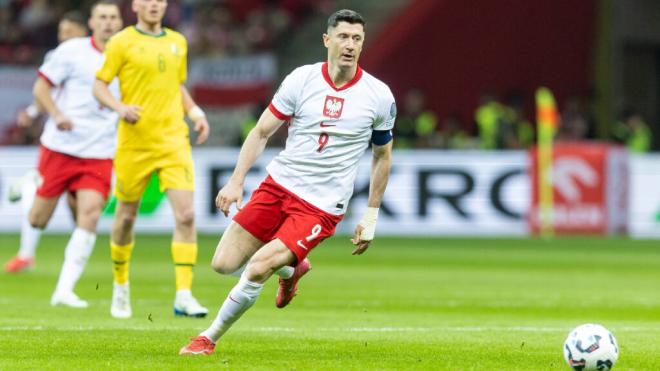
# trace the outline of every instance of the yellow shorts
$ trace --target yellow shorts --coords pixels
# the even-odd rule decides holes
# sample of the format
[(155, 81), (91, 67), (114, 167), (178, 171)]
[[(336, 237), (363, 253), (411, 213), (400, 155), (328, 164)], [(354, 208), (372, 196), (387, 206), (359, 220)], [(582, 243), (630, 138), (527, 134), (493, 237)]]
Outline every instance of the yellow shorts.
[(140, 200), (152, 174), (157, 173), (161, 192), (170, 189), (194, 191), (194, 167), (190, 148), (167, 153), (161, 153), (153, 151), (117, 150), (114, 160), (116, 182), (114, 192), (118, 200), (125, 202), (135, 202)]

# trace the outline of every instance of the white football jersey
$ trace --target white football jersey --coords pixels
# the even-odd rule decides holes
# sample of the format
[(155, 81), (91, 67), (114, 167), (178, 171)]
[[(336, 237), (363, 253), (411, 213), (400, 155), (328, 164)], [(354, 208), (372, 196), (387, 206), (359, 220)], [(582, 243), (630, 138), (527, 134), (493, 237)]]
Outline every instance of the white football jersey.
[[(77, 157), (106, 159), (114, 157), (118, 115), (111, 110), (102, 106), (94, 97), (92, 93), (92, 88), (95, 78), (96, 71), (101, 68), (104, 60), (103, 52), (96, 47), (92, 37), (71, 39), (59, 45), (46, 60), (39, 70), (39, 75), (46, 79), (52, 86), (60, 88), (54, 99), (56, 106), (73, 122), (73, 129), (69, 131), (58, 130), (52, 118), (47, 119), (40, 143), (51, 150)], [(110, 90), (115, 97), (119, 98), (119, 86), (116, 80), (110, 86)]]
[(289, 121), (288, 136), (285, 149), (276, 156), (267, 167), (267, 171), (276, 182), (313, 205), (331, 214), (344, 215), (353, 191), (359, 161), (369, 144), (373, 130), (392, 130), (396, 114), (395, 100), (387, 85), (358, 67), (355, 77), (339, 89), (334, 85), (329, 75), (327, 62), (297, 68), (285, 78), (268, 108), (279, 118)]

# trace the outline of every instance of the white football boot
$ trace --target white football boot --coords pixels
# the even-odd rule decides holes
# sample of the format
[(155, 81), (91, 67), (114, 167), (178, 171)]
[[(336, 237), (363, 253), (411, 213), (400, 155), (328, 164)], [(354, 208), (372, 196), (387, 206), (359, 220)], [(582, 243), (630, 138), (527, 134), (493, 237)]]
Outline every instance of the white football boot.
[(29, 185), (35, 188), (39, 187), (43, 181), (39, 172), (35, 169), (29, 170), (19, 178), (15, 181), (10, 184), (8, 192), (8, 198), (11, 203), (17, 202), (21, 200), (23, 192), (23, 188)]
[(111, 315), (115, 318), (125, 319), (132, 317), (132, 311), (130, 302), (130, 298), (129, 281), (124, 284), (113, 283), (113, 292), (111, 308)]
[(179, 290), (176, 294), (176, 298), (174, 304), (174, 314), (177, 316), (181, 316), (203, 318), (208, 314), (208, 309), (202, 306), (192, 295), (191, 290)]
[(79, 298), (75, 293), (71, 292), (55, 292), (51, 298), (51, 305), (54, 306), (60, 305), (67, 306), (73, 308), (88, 308), (88, 302)]

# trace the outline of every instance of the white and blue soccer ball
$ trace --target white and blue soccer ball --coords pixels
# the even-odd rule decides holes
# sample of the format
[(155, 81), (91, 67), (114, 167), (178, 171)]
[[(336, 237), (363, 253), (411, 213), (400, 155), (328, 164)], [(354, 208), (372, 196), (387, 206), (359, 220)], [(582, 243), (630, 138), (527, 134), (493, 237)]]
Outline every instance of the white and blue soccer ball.
[(610, 331), (598, 324), (583, 324), (571, 331), (564, 343), (564, 357), (569, 366), (574, 370), (583, 371), (589, 371), (593, 370), (604, 371), (610, 371), (618, 359), (619, 353), (619, 349), (616, 340)]

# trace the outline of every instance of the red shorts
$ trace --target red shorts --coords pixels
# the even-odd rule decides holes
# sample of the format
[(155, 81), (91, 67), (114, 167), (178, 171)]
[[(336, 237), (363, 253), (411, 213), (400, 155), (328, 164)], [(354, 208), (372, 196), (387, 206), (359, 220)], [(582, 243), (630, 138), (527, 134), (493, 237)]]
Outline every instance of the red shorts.
[(302, 261), (314, 247), (326, 238), (332, 236), (338, 223), (342, 220), (343, 215), (332, 215), (308, 203), (275, 182), (269, 175), (254, 192), (249, 201), (241, 211), (234, 216), (233, 220), (254, 236), (265, 243), (275, 239), (282, 241), (296, 256), (298, 262)]
[(93, 159), (81, 158), (53, 151), (41, 145), (39, 157), (38, 170), (43, 180), (43, 182), (37, 190), (37, 195), (43, 197), (48, 198), (57, 197), (66, 191), (74, 192), (81, 189), (95, 190), (102, 194), (107, 198), (111, 187), (112, 171), (112, 159)]

